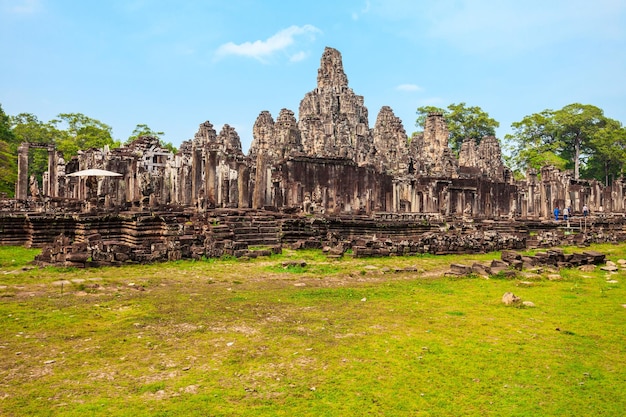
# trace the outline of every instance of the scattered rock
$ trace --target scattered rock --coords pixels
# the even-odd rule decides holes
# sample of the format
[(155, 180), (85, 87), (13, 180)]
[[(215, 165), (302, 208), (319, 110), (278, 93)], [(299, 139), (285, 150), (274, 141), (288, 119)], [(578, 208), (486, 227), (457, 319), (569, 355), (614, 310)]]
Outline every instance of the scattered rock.
[(502, 300), (502, 302), (506, 305), (512, 305), (521, 302), (521, 298), (515, 295), (511, 292), (507, 292), (503, 295)]
[(489, 267), (486, 266), (479, 263), (474, 263), (472, 266), (472, 273), (473, 273), (482, 277), (487, 277), (490, 275), (489, 272)]
[(468, 275), (472, 273), (472, 268), (468, 266), (460, 264), (451, 264), (449, 273), (453, 275), (462, 276)]
[(604, 271), (613, 272), (615, 272), (619, 270), (618, 266), (612, 265), (607, 264), (607, 265), (601, 267), (600, 269)]
[(578, 267), (579, 270), (585, 272), (593, 272), (596, 268), (596, 266), (592, 264), (585, 264), (587, 265), (582, 265)]
[(535, 307), (535, 304), (531, 301), (523, 301), (522, 304), (523, 306), (528, 307)]
[(557, 274), (549, 274), (547, 277), (548, 280), (553, 281), (557, 281), (562, 280), (562, 279), (561, 275)]
[(196, 385), (190, 385), (180, 389), (182, 392), (192, 394), (196, 394), (198, 390), (198, 386)]
[(282, 262), (282, 266), (283, 268), (296, 267), (304, 267), (307, 265), (306, 261), (302, 260), (289, 260), (291, 261), (286, 261)]

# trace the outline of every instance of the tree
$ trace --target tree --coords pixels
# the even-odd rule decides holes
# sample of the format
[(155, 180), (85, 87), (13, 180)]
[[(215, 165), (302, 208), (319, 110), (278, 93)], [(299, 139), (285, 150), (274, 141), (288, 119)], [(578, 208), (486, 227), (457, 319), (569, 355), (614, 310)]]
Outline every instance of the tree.
[(624, 175), (626, 168), (625, 164), (626, 160), (626, 129), (618, 122), (613, 120), (609, 120), (604, 128), (599, 129), (593, 136), (590, 141), (589, 145), (592, 150), (592, 154), (588, 161), (583, 175), (596, 178), (604, 178), (605, 185), (609, 185), (610, 181), (610, 177), (619, 177)]
[(160, 131), (158, 132), (154, 131), (146, 124), (137, 124), (131, 135), (124, 144), (129, 144), (135, 140), (142, 136), (148, 136), (155, 137), (161, 140), (161, 136), (165, 133)]
[(11, 119), (4, 111), (0, 104), (0, 193), (5, 193), (10, 197), (14, 197), (15, 185), (17, 178), (17, 161), (16, 154), (12, 149), (15, 139), (14, 135), (11, 129)]
[(67, 124), (67, 129), (63, 130), (60, 139), (56, 141), (57, 145), (57, 149), (61, 151), (66, 158), (76, 155), (79, 150), (84, 150), (94, 148), (101, 148), (107, 145), (111, 147), (118, 147), (121, 143), (113, 139), (111, 135), (112, 128), (108, 125), (79, 113), (63, 113), (58, 115), (58, 119), (52, 120), (51, 123), (56, 126), (64, 123)]
[(574, 178), (579, 179), (581, 168), (581, 161), (592, 158), (601, 147), (598, 142), (595, 150), (593, 146), (595, 136), (606, 126), (615, 126), (616, 121), (605, 117), (602, 110), (594, 106), (574, 103), (555, 111), (547, 109), (542, 112), (526, 116), (522, 121), (513, 123), (514, 133), (505, 137), (510, 144), (511, 156), (510, 160), (514, 168), (520, 170), (530, 168), (538, 168), (549, 163), (560, 169), (574, 169)]
[[(39, 120), (35, 115), (28, 113), (21, 113), (16, 116), (11, 117), (12, 131), (15, 138), (14, 142), (11, 147), (11, 151), (16, 155), (18, 146), (23, 142), (53, 144), (63, 135), (51, 122), (45, 123)], [(48, 154), (46, 150), (42, 149), (34, 149), (29, 152), (28, 158), (29, 160), (28, 175), (34, 175), (41, 184), (42, 174), (48, 170)]]
[(468, 138), (474, 139), (476, 143), (480, 143), (481, 139), (486, 136), (495, 136), (495, 129), (499, 126), (499, 122), (492, 118), (478, 106), (468, 107), (463, 102), (458, 104), (450, 104), (446, 110), (432, 106), (425, 106), (417, 108), (418, 117), (415, 124), (423, 129), (425, 120), (428, 113), (435, 112), (442, 112), (450, 134), (449, 139), (450, 145), (454, 151), (458, 153), (464, 140)]
[(607, 119), (600, 108), (590, 105), (584, 105), (577, 103), (566, 105), (563, 109), (554, 112), (554, 120), (557, 126), (557, 134), (563, 155), (573, 162), (574, 168), (574, 178), (578, 179), (580, 176), (580, 165), (581, 155), (589, 150), (591, 140), (598, 131), (606, 125)]
[(142, 136), (147, 136), (156, 137), (159, 141), (161, 147), (168, 150), (173, 153), (178, 152), (175, 146), (169, 142), (166, 142), (160, 137), (164, 135), (164, 132), (159, 131), (159, 132), (154, 131), (146, 124), (137, 124), (130, 136), (125, 143), (127, 145)]
[(520, 174), (531, 168), (538, 170), (545, 165), (552, 165), (560, 169), (566, 169), (568, 161), (559, 155), (559, 145), (557, 137), (557, 128), (552, 110), (545, 110), (542, 112), (526, 116), (519, 122), (512, 123), (513, 135), (506, 135), (505, 138), (510, 155), (507, 159), (507, 161), (514, 172)]
[(41, 122), (35, 115), (28, 113), (21, 113), (16, 116), (11, 117), (12, 132), (13, 132), (15, 139), (14, 144), (16, 149), (22, 142), (39, 143), (55, 143), (58, 138), (63, 134), (58, 130), (54, 124)]

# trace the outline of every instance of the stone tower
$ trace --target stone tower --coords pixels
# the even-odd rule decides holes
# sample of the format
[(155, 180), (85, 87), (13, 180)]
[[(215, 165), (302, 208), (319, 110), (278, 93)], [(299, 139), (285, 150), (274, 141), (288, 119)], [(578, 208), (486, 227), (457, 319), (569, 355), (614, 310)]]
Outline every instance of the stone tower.
[(372, 131), (372, 135), (375, 152), (372, 153), (371, 162), (379, 172), (388, 173), (394, 175), (403, 175), (407, 173), (409, 164), (408, 141), (407, 135), (400, 119), (396, 117), (391, 108), (387, 106), (383, 106), (378, 114), (375, 125)]
[(298, 126), (300, 130), (304, 152), (310, 156), (321, 157), (337, 157), (351, 159), (359, 163), (365, 163), (368, 156), (366, 151), (372, 148), (368, 124), (368, 112), (364, 104), (363, 96), (358, 96), (348, 86), (348, 79), (343, 69), (342, 58), (340, 52), (330, 47), (326, 47), (321, 59), (317, 80), (317, 88), (306, 94), (300, 104)]
[(444, 117), (441, 113), (429, 113), (425, 121), (423, 133), (413, 137), (410, 146), (410, 154), (413, 160), (415, 167), (417, 173), (422, 175), (453, 178), (458, 177), (458, 161), (452, 152), (448, 145), (449, 133)]

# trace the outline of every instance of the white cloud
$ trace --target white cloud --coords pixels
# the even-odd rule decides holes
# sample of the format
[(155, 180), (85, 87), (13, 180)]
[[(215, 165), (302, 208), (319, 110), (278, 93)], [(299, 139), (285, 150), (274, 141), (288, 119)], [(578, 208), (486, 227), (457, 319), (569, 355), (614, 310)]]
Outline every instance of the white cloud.
[(230, 42), (222, 45), (217, 49), (216, 54), (218, 57), (231, 55), (235, 55), (253, 58), (263, 61), (266, 58), (277, 52), (285, 49), (294, 44), (296, 36), (304, 35), (308, 35), (311, 40), (315, 39), (315, 34), (322, 32), (313, 25), (305, 25), (300, 27), (295, 25), (282, 30), (270, 37), (265, 41), (259, 40), (237, 44)]
[(419, 86), (414, 84), (401, 84), (396, 87), (396, 90), (400, 91), (411, 92), (415, 92), (420, 91), (423, 89)]

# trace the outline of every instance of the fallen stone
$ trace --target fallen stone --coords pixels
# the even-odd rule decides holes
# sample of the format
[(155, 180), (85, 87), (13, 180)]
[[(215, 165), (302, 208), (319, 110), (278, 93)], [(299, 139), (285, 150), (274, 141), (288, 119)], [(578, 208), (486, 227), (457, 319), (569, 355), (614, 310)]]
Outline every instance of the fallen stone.
[(599, 264), (604, 262), (605, 258), (605, 254), (595, 251), (585, 251), (582, 253), (592, 259), (592, 263)]
[(582, 265), (578, 267), (579, 270), (583, 272), (592, 272), (596, 269), (596, 265), (590, 264), (585, 264), (587, 265)]
[(502, 302), (506, 305), (512, 305), (521, 302), (521, 298), (515, 295), (511, 292), (506, 292), (502, 297)]
[(483, 277), (487, 277), (489, 276), (489, 272), (488, 267), (485, 266), (479, 263), (474, 263), (471, 268), (472, 268), (472, 273)]
[(523, 306), (528, 307), (535, 307), (535, 304), (531, 301), (523, 301), (522, 304)]
[(521, 260), (522, 259), (522, 255), (516, 252), (508, 250), (504, 250), (503, 252), (502, 250), (501, 257), (502, 261), (510, 264), (513, 261)]
[(294, 260), (290, 261), (286, 261), (282, 262), (282, 266), (283, 268), (296, 267), (304, 267), (307, 265), (306, 261), (302, 260)]
[(450, 273), (456, 275), (462, 276), (471, 274), (472, 270), (472, 268), (468, 266), (460, 264), (451, 264), (450, 267)]
[(606, 266), (602, 266), (600, 269), (604, 271), (613, 272), (618, 271), (619, 269), (617, 266), (613, 265), (604, 265)]

